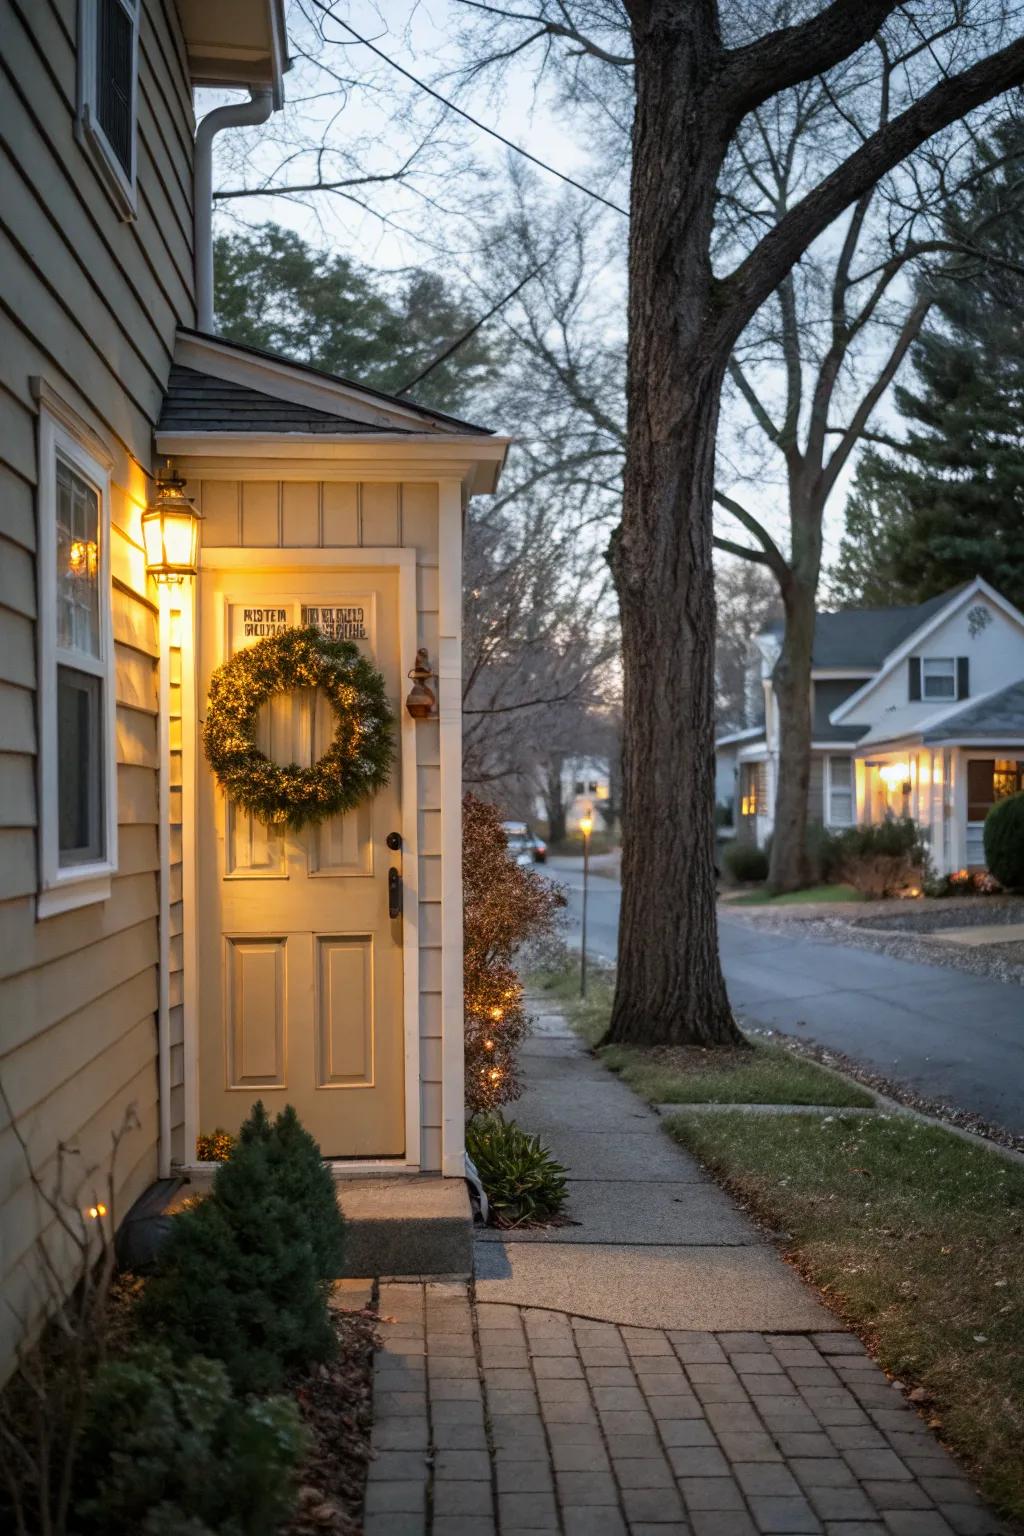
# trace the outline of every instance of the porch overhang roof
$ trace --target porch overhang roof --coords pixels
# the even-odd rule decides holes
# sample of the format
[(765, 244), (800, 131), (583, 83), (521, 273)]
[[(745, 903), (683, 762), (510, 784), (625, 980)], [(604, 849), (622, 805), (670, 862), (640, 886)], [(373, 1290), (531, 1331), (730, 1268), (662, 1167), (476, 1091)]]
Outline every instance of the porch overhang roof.
[(233, 88), (270, 87), (277, 111), (283, 106), (283, 74), (290, 68), (284, 12), (284, 0), (176, 0), (178, 15), (185, 43), (190, 77), (195, 86)]
[(494, 492), (511, 441), (508, 437), (271, 353), (184, 329), (178, 335), (170, 381), (155, 436), (157, 454), (174, 458), (191, 478), (252, 477), (254, 459), (263, 478), (304, 479), (345, 475), (369, 480), (458, 478), (466, 496)]

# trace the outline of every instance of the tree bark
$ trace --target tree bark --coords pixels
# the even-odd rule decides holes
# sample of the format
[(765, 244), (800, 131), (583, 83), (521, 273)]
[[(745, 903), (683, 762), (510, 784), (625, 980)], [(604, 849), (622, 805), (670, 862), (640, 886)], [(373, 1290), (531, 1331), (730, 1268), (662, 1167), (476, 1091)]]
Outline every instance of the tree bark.
[(622, 524), (609, 551), (622, 620), (624, 671), (624, 834), (617, 986), (607, 1038), (618, 1042), (740, 1044), (719, 963), (714, 862), (714, 612), (712, 558), (712, 504), (719, 400), (729, 349), (708, 344), (716, 303), (709, 253), (716, 184), (725, 138), (708, 110), (720, 55), (713, 6), (697, 4), (682, 17), (675, 0), (634, 6), (637, 94), (634, 126), (629, 318), (628, 445)]
[(563, 792), (563, 774), (564, 758), (560, 753), (549, 758), (545, 768), (545, 782), (544, 797), (548, 823), (548, 842), (553, 843), (562, 843), (566, 837), (566, 809)]

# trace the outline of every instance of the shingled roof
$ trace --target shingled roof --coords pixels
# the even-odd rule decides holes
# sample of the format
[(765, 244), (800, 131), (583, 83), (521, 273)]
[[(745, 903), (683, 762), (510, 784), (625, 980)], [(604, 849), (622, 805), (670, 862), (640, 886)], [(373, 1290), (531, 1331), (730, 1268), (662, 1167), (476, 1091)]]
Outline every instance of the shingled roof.
[(195, 432), (294, 433), (336, 435), (359, 433), (399, 432), (405, 429), (374, 425), (267, 394), (244, 385), (179, 365), (173, 365), (171, 371), (158, 426), (160, 432)]
[[(852, 609), (832, 613), (820, 612), (816, 614), (812, 658), (812, 666), (824, 669), (847, 669), (864, 668), (866, 673), (878, 670), (891, 652), (948, 603), (959, 587), (920, 604), (896, 607)], [(783, 626), (779, 622), (767, 632), (780, 634)]]
[(1024, 739), (1024, 678), (1018, 680), (1004, 688), (947, 713), (937, 722), (923, 731), (922, 736), (925, 742), (965, 738), (997, 740), (1004, 737), (1016, 737)]

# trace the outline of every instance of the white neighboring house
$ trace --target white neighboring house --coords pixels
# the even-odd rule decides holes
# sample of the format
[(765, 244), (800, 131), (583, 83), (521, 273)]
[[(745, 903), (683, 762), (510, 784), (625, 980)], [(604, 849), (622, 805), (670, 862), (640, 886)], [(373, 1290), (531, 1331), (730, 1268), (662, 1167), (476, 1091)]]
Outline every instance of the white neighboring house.
[[(984, 867), (982, 831), (986, 813), (996, 800), (1024, 789), (1024, 615), (981, 578), (916, 606), (823, 613), (817, 615), (812, 660), (812, 757), (808, 819), (834, 829), (906, 815), (918, 822), (928, 837), (937, 873)], [(734, 759), (735, 821), (739, 833), (763, 845), (773, 826), (779, 755), (779, 722), (771, 677), (781, 638), (777, 628), (757, 637), (755, 657), (764, 694), (765, 725), (718, 738), (716, 770), (720, 799)]]
[[(566, 832), (577, 832), (581, 818), (588, 812), (597, 812), (596, 826), (601, 830), (606, 824), (603, 813), (611, 797), (610, 765), (608, 758), (593, 756), (566, 757), (561, 768), (562, 788), (562, 801), (566, 808)], [(546, 821), (548, 812), (543, 798), (538, 796), (534, 812), (538, 820)]]

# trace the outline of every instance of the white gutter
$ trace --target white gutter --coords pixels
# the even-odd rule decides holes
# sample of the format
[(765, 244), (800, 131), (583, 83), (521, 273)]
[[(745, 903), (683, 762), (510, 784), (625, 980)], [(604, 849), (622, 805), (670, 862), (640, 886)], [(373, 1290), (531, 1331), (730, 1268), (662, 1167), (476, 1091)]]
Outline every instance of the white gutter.
[(214, 109), (203, 118), (196, 131), (194, 161), (194, 259), (197, 319), (195, 328), (208, 334), (214, 331), (212, 227), (212, 149), (214, 136), (225, 128), (260, 124), (268, 119), (274, 110), (273, 91), (268, 87), (250, 87), (250, 101), (225, 105)]

